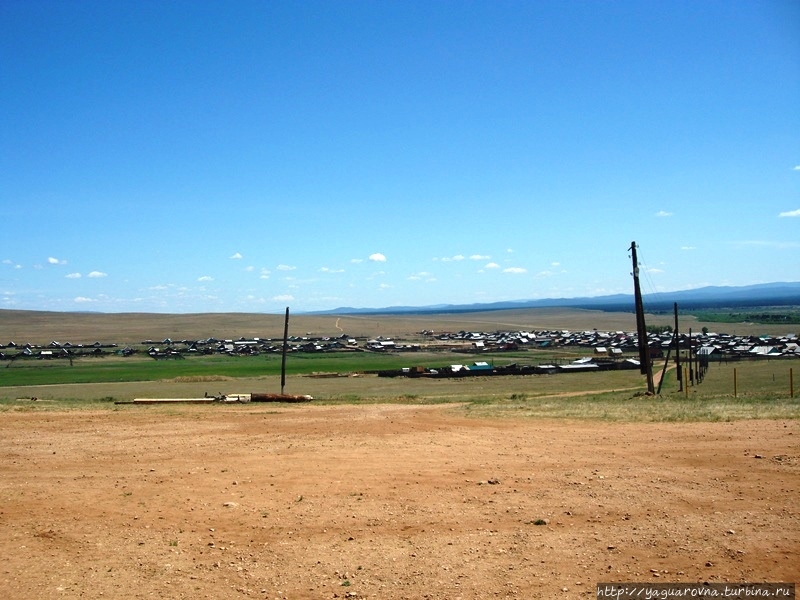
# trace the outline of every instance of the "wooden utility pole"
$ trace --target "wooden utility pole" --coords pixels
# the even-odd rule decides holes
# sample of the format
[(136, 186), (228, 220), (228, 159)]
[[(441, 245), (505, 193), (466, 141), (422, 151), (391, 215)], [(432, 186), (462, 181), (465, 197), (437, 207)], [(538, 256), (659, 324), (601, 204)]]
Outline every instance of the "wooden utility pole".
[(650, 355), (641, 293), (639, 279), (639, 268), (635, 241), (633, 241), (630, 249), (632, 254), (634, 289), (637, 329), (640, 363), (640, 372), (646, 375), (647, 387), (648, 393), (655, 394), (655, 389), (650, 360)]
[(680, 351), (680, 342), (678, 320), (678, 304), (674, 302), (674, 337), (676, 345), (676, 356), (675, 360), (676, 364), (677, 378), (680, 386), (679, 391), (683, 391), (683, 380), (681, 368)]
[(660, 395), (666, 372), (670, 359), (672, 348), (674, 346), (676, 350), (676, 363), (678, 371), (677, 379), (679, 383), (681, 382), (680, 367), (679, 335), (678, 332), (678, 312), (677, 303), (674, 303), (675, 327), (673, 333), (672, 340), (668, 349), (667, 356), (663, 366), (656, 393)]
[(286, 374), (285, 372), (286, 368), (286, 358), (288, 347), (288, 334), (289, 312), (289, 307), (286, 307), (285, 316), (284, 334), (282, 351), (281, 374), (281, 395), (285, 394), (284, 393)]

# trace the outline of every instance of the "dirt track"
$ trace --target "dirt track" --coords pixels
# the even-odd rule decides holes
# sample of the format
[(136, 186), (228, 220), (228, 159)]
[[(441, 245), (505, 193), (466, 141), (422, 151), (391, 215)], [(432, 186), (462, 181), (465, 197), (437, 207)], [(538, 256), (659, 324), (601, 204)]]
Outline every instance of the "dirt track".
[(106, 412), (5, 412), (0, 420), (3, 443), (0, 465), (0, 598), (436, 598), (590, 598), (598, 581), (800, 581), (800, 422), (750, 421), (706, 424), (630, 424), (466, 418), (457, 406), (252, 406), (142, 407)]

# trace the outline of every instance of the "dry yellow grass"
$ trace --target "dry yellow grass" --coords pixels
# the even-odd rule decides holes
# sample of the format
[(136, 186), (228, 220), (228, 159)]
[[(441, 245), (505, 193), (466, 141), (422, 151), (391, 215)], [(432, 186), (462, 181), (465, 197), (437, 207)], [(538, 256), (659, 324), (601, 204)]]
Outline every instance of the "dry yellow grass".
[[(138, 343), (145, 340), (223, 338), (253, 337), (281, 338), (283, 334), (284, 314), (216, 313), (190, 314), (117, 313), (71, 313), (0, 310), (0, 343), (14, 342), (19, 343), (46, 344), (52, 341), (79, 343), (105, 342)], [(635, 330), (635, 318), (633, 313), (557, 308), (540, 308), (466, 313), (395, 315), (290, 315), (290, 334), (330, 336), (345, 334), (361, 337), (412, 337), (421, 330), (447, 331), (476, 330), (486, 331), (507, 330)], [(682, 317), (680, 330), (700, 331), (703, 325), (714, 331), (734, 331), (740, 334), (786, 334), (786, 326), (768, 325), (702, 323), (691, 317)], [(651, 325), (668, 325), (673, 323), (671, 315), (646, 315), (647, 323)]]

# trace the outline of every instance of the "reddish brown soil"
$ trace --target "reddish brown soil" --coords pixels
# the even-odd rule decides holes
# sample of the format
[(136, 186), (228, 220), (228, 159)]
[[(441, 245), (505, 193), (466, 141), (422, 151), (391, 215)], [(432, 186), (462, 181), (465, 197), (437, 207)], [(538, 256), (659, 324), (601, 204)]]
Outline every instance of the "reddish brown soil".
[(796, 421), (743, 421), (707, 424), (631, 424), (467, 418), (454, 406), (251, 406), (139, 407), (107, 412), (8, 412), (0, 414), (2, 445), (0, 465), (0, 597), (17, 599), (64, 598), (377, 598), (382, 599), (591, 598), (597, 581), (800, 581), (800, 424)]

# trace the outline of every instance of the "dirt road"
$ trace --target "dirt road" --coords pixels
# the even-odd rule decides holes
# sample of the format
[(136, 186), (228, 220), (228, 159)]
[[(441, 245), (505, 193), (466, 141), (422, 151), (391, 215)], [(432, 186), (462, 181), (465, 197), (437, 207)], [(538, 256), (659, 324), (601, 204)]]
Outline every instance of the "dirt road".
[(744, 421), (704, 424), (631, 424), (467, 418), (458, 406), (242, 406), (140, 407), (104, 412), (7, 412), (0, 415), (0, 553), (0, 597), (19, 599), (64, 598), (377, 598), (382, 599), (591, 598), (597, 581), (800, 581), (800, 424), (796, 421)]

